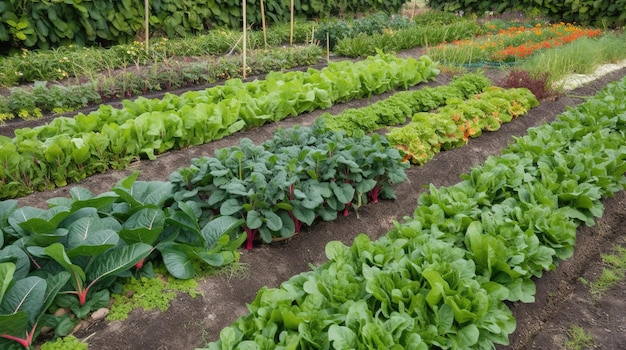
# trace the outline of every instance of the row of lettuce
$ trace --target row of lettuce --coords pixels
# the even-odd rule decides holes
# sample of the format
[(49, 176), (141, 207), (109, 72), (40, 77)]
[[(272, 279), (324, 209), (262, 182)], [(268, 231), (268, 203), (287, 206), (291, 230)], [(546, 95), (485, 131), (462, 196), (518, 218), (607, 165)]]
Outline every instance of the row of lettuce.
[(332, 62), (322, 70), (309, 69), (305, 72), (271, 72), (265, 79), (244, 83), (238, 79), (229, 80), (225, 84), (199, 91), (192, 91), (179, 95), (168, 94), (162, 99), (150, 99), (124, 100), (124, 108), (117, 109), (105, 104), (88, 115), (80, 114), (73, 118), (61, 117), (44, 126), (16, 130), (14, 138), (0, 137), (0, 198), (16, 198), (30, 193), (67, 185), (108, 169), (125, 169), (133, 160), (143, 157), (154, 159), (157, 154), (173, 149), (179, 149), (216, 140), (245, 128), (249, 128), (351, 100), (385, 92), (399, 87), (406, 88), (434, 78), (439, 72), (428, 57), (402, 59), (388, 54), (382, 54), (354, 63), (348, 61)]
[[(239, 56), (224, 56), (219, 59), (206, 59), (193, 61), (173, 60), (156, 64), (150, 69), (137, 69), (137, 65), (115, 70), (110, 67), (108, 71), (84, 72), (76, 72), (76, 66), (86, 66), (85, 56), (104, 65), (113, 65), (112, 59), (97, 51), (93, 52), (86, 49), (73, 54), (56, 51), (48, 56), (32, 54), (23, 59), (30, 71), (23, 72), (17, 67), (13, 67), (6, 61), (0, 64), (4, 66), (4, 73), (0, 72), (0, 85), (11, 85), (3, 81), (6, 77), (6, 71), (14, 72), (19, 76), (31, 72), (55, 73), (61, 77), (53, 78), (30, 79), (32, 85), (25, 84), (19, 87), (11, 87), (6, 95), (0, 95), (0, 125), (15, 118), (26, 120), (38, 119), (46, 116), (62, 114), (67, 115), (78, 109), (123, 98), (130, 98), (154, 92), (160, 92), (211, 84), (231, 78), (242, 78), (241, 60)], [(284, 70), (317, 64), (322, 61), (323, 53), (321, 48), (316, 45), (257, 50), (252, 51), (246, 62), (246, 70), (247, 76), (261, 75), (271, 71)], [(81, 77), (91, 77), (87, 82), (74, 84), (62, 84), (56, 81), (61, 80), (69, 73), (64, 70), (58, 72), (52, 66), (58, 62), (74, 65), (74, 75)], [(40, 66), (33, 67), (36, 61)], [(120, 47), (119, 51), (128, 49)]]
[(535, 285), (533, 280), (573, 254), (577, 228), (581, 223), (592, 225), (603, 212), (602, 200), (625, 188), (626, 152), (624, 129), (626, 125), (626, 78), (608, 86), (586, 102), (561, 114), (555, 122), (531, 129), (498, 156), (489, 157), (484, 164), (462, 176), (462, 181), (453, 186), (431, 189), (420, 197), (413, 217), (399, 223), (383, 237), (374, 242), (364, 235), (358, 236), (350, 247), (335, 240), (326, 246), (328, 262), (310, 271), (294, 276), (277, 288), (262, 288), (249, 307), (249, 312), (221, 331), (219, 340), (208, 344), (206, 349), (263, 349), (286, 348), (319, 349), (461, 349), (493, 349), (495, 344), (508, 344), (508, 338), (517, 324), (507, 302), (534, 302)]
[[(73, 324), (94, 310), (108, 305), (110, 294), (121, 278), (139, 274), (152, 275), (152, 261), (162, 262), (170, 274), (178, 278), (191, 278), (205, 265), (220, 267), (238, 259), (237, 249), (247, 239), (249, 249), (258, 234), (264, 242), (293, 235), (305, 224), (310, 225), (317, 219), (331, 220), (378, 198), (394, 198), (392, 184), (406, 180), (404, 169), (408, 166), (397, 149), (389, 145), (384, 136), (365, 136), (366, 128), (352, 137), (335, 127), (327, 127), (331, 120), (347, 118), (356, 110), (335, 116), (325, 114), (313, 127), (299, 127), (277, 131), (273, 138), (257, 147), (244, 138), (240, 145), (216, 151), (215, 157), (194, 158), (191, 166), (172, 173), (169, 181), (138, 181), (136, 173), (118, 183), (107, 192), (97, 195), (81, 187), (70, 189), (71, 198), (53, 198), (48, 201), (49, 209), (18, 206), (15, 200), (0, 201), (0, 229), (2, 233), (0, 244), (0, 317), (7, 326), (0, 335), (0, 344), (7, 346), (30, 345), (43, 326), (52, 326), (60, 336), (73, 328)], [(398, 124), (415, 112), (429, 110), (445, 104), (447, 100), (475, 98), (476, 94), (490, 89), (488, 79), (479, 74), (468, 74), (453, 81), (447, 86), (425, 88), (423, 92), (402, 92), (363, 109), (378, 116), (378, 126)], [(59, 307), (71, 309), (71, 314), (56, 317), (48, 312)]]

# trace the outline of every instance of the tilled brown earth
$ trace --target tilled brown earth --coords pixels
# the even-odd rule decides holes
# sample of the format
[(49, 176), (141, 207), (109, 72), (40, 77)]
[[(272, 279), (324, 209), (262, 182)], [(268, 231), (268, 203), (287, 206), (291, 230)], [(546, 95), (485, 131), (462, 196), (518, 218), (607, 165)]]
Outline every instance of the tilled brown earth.
[[(480, 164), (490, 155), (496, 155), (518, 136), (525, 135), (528, 128), (551, 121), (568, 107), (583, 102), (582, 96), (592, 96), (609, 82), (626, 76), (626, 69), (621, 69), (555, 100), (544, 101), (536, 108), (493, 133), (484, 133), (464, 147), (440, 153), (425, 165), (408, 169), (409, 181), (396, 186), (398, 199), (365, 206), (355, 213), (332, 222), (319, 222), (290, 239), (270, 245), (259, 245), (249, 252), (242, 250), (241, 260), (247, 267), (242, 273), (209, 277), (199, 282), (203, 295), (193, 298), (186, 295), (179, 295), (166, 312), (133, 311), (127, 321), (93, 322), (75, 334), (88, 343), (90, 349), (103, 350), (140, 349), (194, 349), (218, 338), (219, 331), (247, 312), (246, 303), (251, 302), (261, 286), (275, 287), (292, 276), (325, 262), (324, 249), (327, 242), (337, 239), (349, 245), (357, 234), (365, 233), (374, 238), (384, 235), (393, 223), (413, 214), (419, 196), (429, 184), (447, 186), (457, 183), (463, 173)], [(626, 344), (624, 325), (626, 310), (624, 284), (593, 303), (586, 288), (579, 281), (579, 276), (590, 280), (601, 269), (599, 253), (608, 252), (615, 243), (625, 241), (622, 223), (626, 222), (625, 195), (623, 191), (605, 202), (605, 216), (593, 227), (581, 227), (574, 256), (537, 281), (536, 303), (511, 305), (518, 322), (517, 331), (510, 337), (511, 345), (501, 349), (562, 349), (566, 333), (571, 324), (578, 324), (593, 332), (598, 349), (620, 349), (620, 344)], [(253, 130), (243, 132), (203, 146), (169, 152), (152, 161), (138, 161), (125, 171), (112, 171), (92, 177), (79, 184), (97, 193), (106, 191), (120, 179), (137, 170), (141, 172), (139, 180), (166, 180), (170, 173), (183, 166), (188, 166), (192, 158), (213, 154), (214, 150), (236, 144), (245, 136), (258, 143), (270, 137), (277, 127), (288, 127), (298, 124), (311, 124), (322, 112), (315, 112)], [(39, 193), (20, 199), (20, 205), (46, 207), (45, 200), (52, 197), (67, 196), (70, 186), (49, 192)], [(345, 108), (364, 106), (389, 94), (332, 107), (329, 112), (338, 113)], [(452, 77), (443, 74), (427, 86), (446, 84)], [(492, 71), (487, 74), (496, 80), (502, 76), (502, 71)]]

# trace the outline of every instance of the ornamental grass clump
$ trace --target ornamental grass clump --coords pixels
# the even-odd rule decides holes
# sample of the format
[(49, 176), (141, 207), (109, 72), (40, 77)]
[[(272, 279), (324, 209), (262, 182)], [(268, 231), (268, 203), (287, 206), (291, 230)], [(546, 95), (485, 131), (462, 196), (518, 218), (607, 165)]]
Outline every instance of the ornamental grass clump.
[(532, 56), (525, 60), (521, 67), (529, 71), (534, 74), (541, 72), (546, 72), (549, 74), (548, 79), (548, 83), (552, 85), (556, 83), (558, 88), (560, 80), (571, 74), (590, 74), (598, 65), (617, 62), (626, 58), (626, 53), (623, 49), (626, 45), (626, 35), (617, 33), (608, 33), (598, 38), (582, 38), (570, 44), (548, 50), (544, 50), (537, 54)]

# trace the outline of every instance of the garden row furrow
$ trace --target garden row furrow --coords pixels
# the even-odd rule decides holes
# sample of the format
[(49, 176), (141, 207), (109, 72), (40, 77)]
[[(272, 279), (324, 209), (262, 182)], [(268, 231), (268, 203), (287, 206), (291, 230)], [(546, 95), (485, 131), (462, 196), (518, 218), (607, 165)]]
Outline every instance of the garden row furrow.
[(458, 348), (491, 349), (496, 344), (506, 344), (515, 327), (515, 320), (505, 302), (534, 302), (535, 285), (532, 280), (572, 255), (578, 224), (591, 225), (603, 212), (602, 199), (626, 188), (626, 149), (623, 131), (626, 118), (626, 79), (610, 85), (593, 98), (561, 115), (555, 122), (531, 129), (500, 155), (488, 158), (484, 165), (475, 168), (455, 186), (434, 188), (420, 197), (414, 217), (396, 225), (387, 235), (375, 241), (361, 234), (350, 247), (338, 242), (330, 242), (326, 248), (328, 262), (310, 271), (294, 276), (277, 288), (262, 288), (253, 302), (248, 305), (249, 313), (222, 330), (218, 341), (208, 344), (206, 349), (267, 349), (282, 348), (323, 349), (401, 349)]

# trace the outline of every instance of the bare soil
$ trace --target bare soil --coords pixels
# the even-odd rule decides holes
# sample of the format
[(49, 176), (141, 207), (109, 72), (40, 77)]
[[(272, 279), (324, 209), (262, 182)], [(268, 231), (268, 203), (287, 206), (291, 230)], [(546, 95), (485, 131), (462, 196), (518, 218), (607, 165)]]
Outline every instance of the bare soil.
[[(355, 213), (332, 222), (319, 222), (290, 239), (269, 245), (258, 244), (252, 251), (241, 250), (241, 261), (246, 268), (234, 274), (223, 274), (201, 280), (199, 286), (204, 295), (193, 298), (187, 295), (179, 295), (166, 312), (134, 310), (126, 321), (93, 322), (78, 331), (75, 336), (86, 340), (90, 349), (102, 350), (143, 349), (194, 349), (218, 338), (220, 330), (248, 311), (245, 304), (252, 301), (261, 286), (276, 287), (292, 276), (325, 262), (324, 249), (327, 242), (337, 239), (349, 245), (357, 234), (365, 233), (375, 239), (385, 234), (395, 222), (412, 215), (420, 195), (428, 185), (449, 186), (459, 182), (461, 174), (480, 164), (490, 155), (497, 155), (518, 136), (525, 135), (528, 128), (550, 122), (568, 107), (581, 103), (585, 96), (591, 96), (608, 83), (626, 76), (626, 69), (622, 69), (555, 99), (544, 101), (536, 108), (493, 133), (484, 133), (461, 148), (440, 153), (423, 166), (408, 169), (409, 181), (396, 186), (398, 199), (365, 206)], [(622, 192), (605, 201), (605, 214), (594, 227), (580, 227), (574, 256), (537, 280), (536, 303), (510, 305), (519, 324), (508, 345), (499, 349), (562, 349), (569, 328), (573, 323), (582, 326), (595, 336), (594, 349), (624, 349), (626, 345), (626, 290), (624, 282), (598, 300), (591, 298), (586, 287), (579, 280), (580, 276), (592, 281), (602, 268), (600, 254), (609, 251), (616, 244), (626, 244), (626, 236), (623, 228), (626, 223), (626, 193)], [(97, 193), (106, 191), (120, 179), (138, 170), (140, 180), (166, 180), (170, 173), (189, 164), (192, 158), (213, 154), (216, 149), (237, 144), (244, 136), (258, 143), (270, 137), (276, 128), (310, 124), (323, 112), (319, 111), (233, 135), (202, 146), (168, 152), (154, 161), (140, 160), (124, 171), (112, 171), (91, 177), (79, 184)], [(46, 207), (45, 199), (68, 195), (69, 187), (33, 194), (19, 200), (21, 205)], [(345, 108), (365, 106), (390, 94), (333, 106), (328, 112), (337, 114)], [(443, 73), (433, 82), (418, 87), (446, 84), (452, 77), (452, 73)], [(485, 73), (496, 83), (502, 78), (504, 71), (490, 70)], [(12, 123), (0, 128), (4, 135), (20, 123)], [(420, 54), (415, 51), (401, 54), (407, 56)]]

